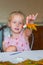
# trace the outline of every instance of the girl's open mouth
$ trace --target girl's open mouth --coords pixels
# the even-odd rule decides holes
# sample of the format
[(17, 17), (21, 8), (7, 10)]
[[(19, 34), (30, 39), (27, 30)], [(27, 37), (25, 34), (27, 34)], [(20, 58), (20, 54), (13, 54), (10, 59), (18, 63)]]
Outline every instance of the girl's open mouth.
[(15, 30), (19, 30), (19, 28), (15, 28)]

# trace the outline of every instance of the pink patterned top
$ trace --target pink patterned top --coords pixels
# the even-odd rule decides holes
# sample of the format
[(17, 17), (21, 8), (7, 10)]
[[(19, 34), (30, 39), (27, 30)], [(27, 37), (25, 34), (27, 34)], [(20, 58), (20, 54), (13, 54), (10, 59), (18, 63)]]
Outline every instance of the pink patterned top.
[(19, 36), (19, 38), (14, 39), (10, 37), (8, 37), (4, 40), (6, 44), (4, 45), (5, 47), (6, 48), (11, 45), (16, 46), (18, 52), (19, 51), (29, 51), (30, 50), (29, 43), (28, 41), (28, 44), (26, 40), (25, 40), (23, 35), (22, 32), (21, 32)]

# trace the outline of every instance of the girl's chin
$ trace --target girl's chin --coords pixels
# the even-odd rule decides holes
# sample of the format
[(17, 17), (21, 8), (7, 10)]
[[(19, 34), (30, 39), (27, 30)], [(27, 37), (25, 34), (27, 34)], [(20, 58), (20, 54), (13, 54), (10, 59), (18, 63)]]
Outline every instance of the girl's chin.
[(17, 34), (21, 32), (19, 29), (19, 31), (15, 30), (13, 30), (12, 33), (16, 33)]
[(17, 31), (13, 32), (17, 34), (21, 32), (19, 31), (20, 32)]

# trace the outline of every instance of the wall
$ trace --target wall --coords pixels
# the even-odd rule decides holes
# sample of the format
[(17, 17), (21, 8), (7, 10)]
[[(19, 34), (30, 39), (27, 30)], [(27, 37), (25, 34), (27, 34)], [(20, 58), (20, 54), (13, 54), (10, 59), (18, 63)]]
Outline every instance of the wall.
[(43, 24), (42, 20), (43, 22), (43, 6), (42, 8), (43, 4), (43, 0), (0, 0), (0, 22), (7, 22), (8, 20), (9, 13), (15, 10), (20, 10), (24, 12), (26, 16), (33, 13), (34, 14), (36, 14), (38, 12), (39, 15), (38, 16), (36, 21), (41, 21)]

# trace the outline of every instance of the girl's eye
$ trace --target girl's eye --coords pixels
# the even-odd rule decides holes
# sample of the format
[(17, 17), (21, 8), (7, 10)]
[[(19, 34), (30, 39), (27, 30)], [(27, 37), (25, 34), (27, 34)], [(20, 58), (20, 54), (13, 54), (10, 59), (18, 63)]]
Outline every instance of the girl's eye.
[(12, 22), (15, 23), (16, 23), (16, 21)]
[(22, 24), (20, 21), (19, 24)]

